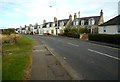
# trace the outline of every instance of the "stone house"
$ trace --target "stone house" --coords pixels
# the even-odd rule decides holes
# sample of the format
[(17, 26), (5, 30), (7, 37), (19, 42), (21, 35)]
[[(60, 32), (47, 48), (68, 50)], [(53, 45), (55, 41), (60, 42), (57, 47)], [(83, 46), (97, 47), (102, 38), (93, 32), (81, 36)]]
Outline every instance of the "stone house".
[(79, 27), (88, 28), (90, 33), (94, 34), (97, 33), (98, 33), (98, 25), (105, 23), (104, 22), (103, 15), (103, 11), (101, 9), (100, 13), (100, 16), (93, 16), (85, 17), (81, 17), (77, 18), (76, 12), (74, 15), (74, 18), (72, 22), (72, 26), (75, 27)]

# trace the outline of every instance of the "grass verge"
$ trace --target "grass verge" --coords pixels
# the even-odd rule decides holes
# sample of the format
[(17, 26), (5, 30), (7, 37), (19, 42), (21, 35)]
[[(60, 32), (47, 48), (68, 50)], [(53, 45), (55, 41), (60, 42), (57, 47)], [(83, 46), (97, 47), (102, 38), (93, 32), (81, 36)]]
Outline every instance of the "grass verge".
[(31, 63), (32, 50), (34, 42), (32, 39), (22, 36), (17, 43), (16, 43), (12, 45), (11, 45), (7, 43), (3, 43), (2, 48), (3, 52), (2, 65), (3, 69), (2, 70), (2, 80), (25, 80), (27, 79), (29, 74), (30, 68), (32, 61)]

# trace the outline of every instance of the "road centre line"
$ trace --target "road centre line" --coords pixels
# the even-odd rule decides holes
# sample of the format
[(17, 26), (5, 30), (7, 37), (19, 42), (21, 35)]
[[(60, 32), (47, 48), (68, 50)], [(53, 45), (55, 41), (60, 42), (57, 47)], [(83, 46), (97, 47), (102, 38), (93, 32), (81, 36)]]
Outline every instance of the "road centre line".
[(107, 54), (103, 53), (90, 49), (88, 49), (89, 51), (97, 53), (111, 58), (115, 59), (120, 60), (120, 58), (114, 57), (115, 56), (111, 56)]
[(80, 46), (69, 42), (66, 44), (72, 45), (78, 47)]

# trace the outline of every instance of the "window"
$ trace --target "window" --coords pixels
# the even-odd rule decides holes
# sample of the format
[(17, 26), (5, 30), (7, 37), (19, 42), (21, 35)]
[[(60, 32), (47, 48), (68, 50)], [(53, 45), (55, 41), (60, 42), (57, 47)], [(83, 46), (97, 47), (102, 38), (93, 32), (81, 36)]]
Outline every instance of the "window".
[(104, 32), (106, 32), (106, 26), (104, 26)]
[(73, 24), (73, 26), (76, 26), (76, 21), (74, 21)]
[(90, 18), (89, 21), (89, 25), (94, 25), (95, 23), (95, 22), (94, 18)]
[(53, 23), (52, 25), (54, 28), (55, 24), (55, 23)]
[(120, 25), (118, 25), (118, 33), (120, 33)]
[(64, 22), (62, 22), (64, 21), (60, 22), (60, 26), (64, 26)]
[(51, 34), (54, 34), (54, 30), (51, 30)]
[(77, 19), (76, 24), (77, 25), (79, 25), (79, 21)]
[(79, 25), (79, 20), (74, 20), (73, 25), (74, 26)]
[(44, 25), (40, 25), (40, 28), (44, 27), (42, 26)]
[(48, 27), (51, 25), (47, 24), (47, 28)]
[(84, 20), (82, 20), (81, 23), (81, 25), (84, 25)]
[(93, 26), (95, 24), (95, 20), (93, 19), (91, 21)]

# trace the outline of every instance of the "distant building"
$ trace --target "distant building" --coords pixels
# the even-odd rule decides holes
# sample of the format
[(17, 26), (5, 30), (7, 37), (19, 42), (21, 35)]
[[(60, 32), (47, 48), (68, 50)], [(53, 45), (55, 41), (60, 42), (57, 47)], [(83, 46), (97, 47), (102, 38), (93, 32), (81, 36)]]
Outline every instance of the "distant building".
[(119, 15), (115, 17), (100, 25), (99, 28), (99, 33), (102, 34), (120, 34), (120, 15)]
[[(54, 16), (54, 22), (46, 22), (44, 19), (43, 24), (40, 25), (39, 31), (40, 33), (39, 32), (40, 35), (47, 34), (55, 35), (62, 34), (64, 31), (65, 26), (66, 28), (66, 24), (68, 26), (69, 25), (68, 21), (69, 23), (71, 19), (67, 19), (57, 20), (56, 16), (55, 18)], [(58, 24), (58, 25), (57, 26), (57, 24)]]
[(15, 31), (17, 34), (20, 33), (20, 28), (16, 28)]

